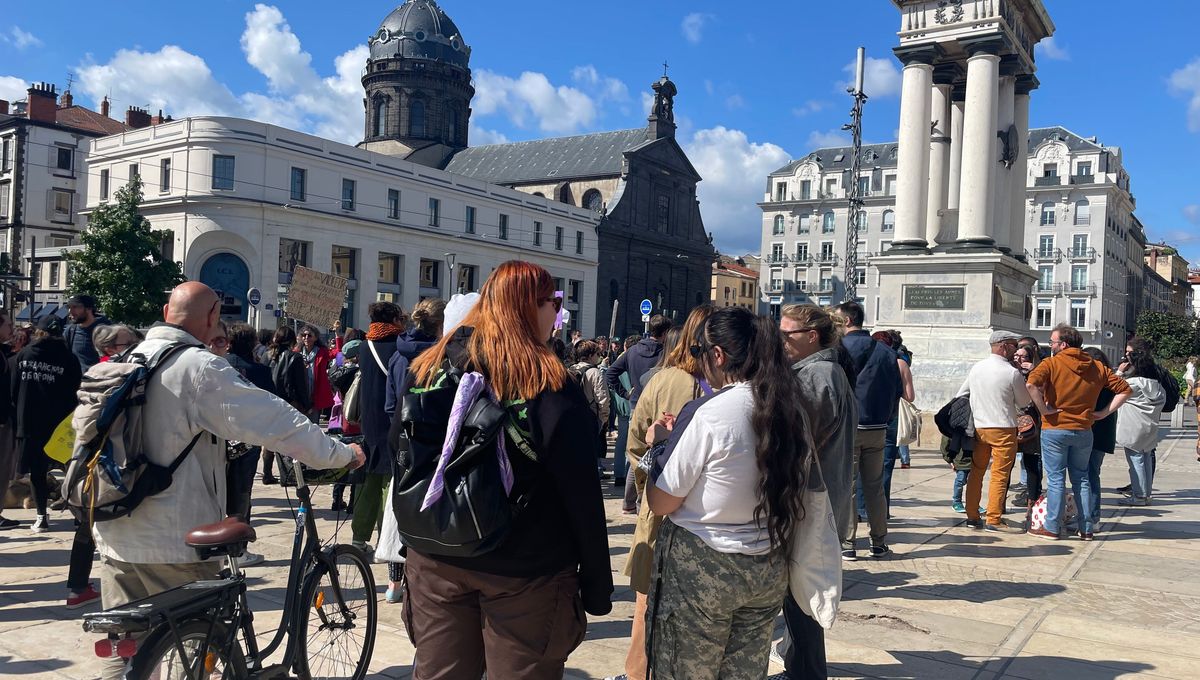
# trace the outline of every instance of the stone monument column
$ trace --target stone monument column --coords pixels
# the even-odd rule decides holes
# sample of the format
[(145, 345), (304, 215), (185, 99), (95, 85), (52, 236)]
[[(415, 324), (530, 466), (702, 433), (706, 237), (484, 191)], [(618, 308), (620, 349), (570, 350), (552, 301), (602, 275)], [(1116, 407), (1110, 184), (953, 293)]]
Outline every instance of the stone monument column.
[(925, 231), (927, 244), (931, 247), (946, 241), (946, 235), (942, 232), (948, 196), (948, 177), (950, 162), (951, 129), (950, 92), (954, 74), (952, 70), (936, 69), (933, 75), (933, 86), (931, 94), (931, 105), (932, 129), (929, 147), (929, 175), (927, 193), (926, 224)]
[(957, 211), (959, 209), (962, 155), (962, 141), (965, 97), (965, 87), (961, 85), (954, 85), (951, 91), (951, 101), (950, 152), (947, 205), (948, 209)]
[(997, 174), (994, 184), (995, 188), (993, 196), (993, 236), (997, 245), (1002, 252), (1021, 251), (1022, 245), (1012, 243), (1012, 233), (1010, 219), (1011, 204), (1012, 170), (1016, 157), (1004, 159), (1003, 153), (1015, 154), (1015, 139), (1009, 140), (1010, 130), (1014, 130), (1014, 109), (1015, 75), (1005, 73), (1012, 67), (1006, 60), (1002, 60), (997, 113), (997, 129), (1000, 136), (998, 141), (1003, 162), (997, 164), (994, 169)]
[(1001, 40), (988, 38), (963, 44), (970, 54), (967, 64), (967, 82), (963, 136), (963, 154), (960, 186), (958, 240), (958, 247), (991, 249), (995, 244), (991, 215), (993, 183), (997, 161), (996, 123), (999, 92), (999, 52), (1003, 44)]
[(1019, 259), (1024, 260), (1026, 216), (1025, 210), (1026, 190), (1028, 182), (1028, 143), (1030, 92), (1038, 86), (1038, 79), (1032, 75), (1021, 75), (1016, 78), (1014, 97), (1014, 123), (1017, 139), (1017, 155), (1012, 170), (1010, 219), (1012, 248)]
[(898, 149), (897, 190), (895, 215), (896, 223), (892, 250), (924, 250), (927, 245), (925, 235), (929, 164), (930, 115), (933, 62), (939, 53), (935, 45), (910, 49), (897, 49), (896, 54), (904, 63), (900, 111)]

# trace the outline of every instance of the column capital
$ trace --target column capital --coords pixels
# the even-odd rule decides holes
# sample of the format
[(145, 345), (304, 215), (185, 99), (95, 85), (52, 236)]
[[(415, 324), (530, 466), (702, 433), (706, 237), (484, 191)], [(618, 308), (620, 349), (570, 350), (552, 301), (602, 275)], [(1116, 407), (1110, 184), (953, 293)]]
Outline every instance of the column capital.
[(953, 85), (955, 81), (960, 79), (963, 75), (961, 67), (956, 63), (945, 63), (935, 66), (933, 74), (933, 83), (936, 85)]
[(928, 65), (932, 66), (935, 61), (943, 55), (944, 51), (941, 47), (935, 44), (928, 44), (926, 45), (898, 47), (892, 49), (895, 55), (906, 67), (912, 65)]
[(1036, 89), (1040, 86), (1040, 82), (1036, 76), (1032, 74), (1023, 74), (1017, 76), (1015, 93), (1019, 96), (1023, 95), (1028, 96), (1032, 90)]
[(968, 53), (971, 57), (982, 55), (999, 56), (1008, 46), (1008, 42), (1003, 37), (997, 36), (987, 36), (985, 37), (965, 39), (958, 42)]

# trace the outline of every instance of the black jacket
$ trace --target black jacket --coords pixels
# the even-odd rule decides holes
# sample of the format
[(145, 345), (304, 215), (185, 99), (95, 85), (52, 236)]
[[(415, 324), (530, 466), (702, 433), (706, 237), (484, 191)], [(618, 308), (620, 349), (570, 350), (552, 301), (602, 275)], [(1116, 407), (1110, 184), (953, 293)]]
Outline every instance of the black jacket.
[(16, 437), (44, 443), (48, 440), (61, 421), (75, 409), (82, 373), (79, 361), (60, 337), (46, 337), (35, 341), (18, 353), (11, 382), (15, 413)]
[(859, 429), (885, 429), (896, 415), (899, 401), (903, 393), (903, 386), (895, 352), (884, 344), (874, 340), (863, 330), (848, 332), (841, 342), (857, 368), (857, 379), (854, 384), (859, 406)]
[[(390, 449), (388, 443), (388, 433), (391, 421), (385, 410), (386, 391), (388, 376), (386, 369), (393, 354), (397, 352), (396, 335), (378, 340), (364, 340), (358, 352), (358, 362), (360, 378), (359, 395), (361, 402), (361, 427), (366, 447), (367, 461), (365, 472), (373, 474), (392, 474)], [(378, 364), (371, 350), (373, 347), (379, 358)]]
[(227, 362), (255, 387), (276, 395), (274, 382), (269, 368), (254, 361), (245, 359), (237, 355), (231, 353), (226, 355)]
[(112, 323), (107, 317), (99, 315), (94, 318), (94, 322), (86, 328), (76, 323), (68, 324), (64, 331), (62, 338), (78, 360), (83, 372), (100, 361), (99, 356), (93, 344), (93, 333), (95, 329)]
[(11, 377), (14, 370), (13, 354), (8, 344), (0, 345), (0, 425), (12, 425), (14, 409), (12, 395), (12, 382)]
[(975, 447), (975, 431), (969, 397), (956, 397), (947, 403), (935, 416), (934, 420), (939, 430), (948, 440), (943, 455), (956, 456), (962, 452), (973, 451)]
[(312, 392), (303, 358), (297, 353), (289, 350), (285, 350), (271, 357), (270, 369), (273, 383), (275, 387), (275, 394), (306, 414), (312, 407)]
[[(629, 400), (632, 404), (636, 404), (643, 388), (641, 377), (657, 364), (663, 351), (662, 343), (652, 338), (644, 338), (619, 357), (606, 372), (606, 379), (609, 389), (620, 396)], [(631, 385), (631, 389), (627, 392), (620, 381), (620, 375), (628, 373)]]
[[(554, 574), (569, 568), (578, 568), (581, 598), (586, 612), (598, 616), (610, 613), (613, 584), (603, 497), (595, 462), (600, 443), (591, 424), (595, 419), (580, 388), (568, 378), (559, 391), (543, 393), (515, 407), (526, 411), (531, 444), (541, 459), (535, 464), (519, 453), (519, 448), (510, 438), (506, 443), (515, 478), (513, 497), (532, 489), (529, 504), (517, 518), (506, 541), (495, 550), (475, 558), (429, 557), (435, 560), (466, 569), (503, 576), (529, 578)], [(466, 341), (473, 329), (460, 327), (446, 350), (451, 363), (470, 371), (466, 354)], [(393, 428), (393, 437), (401, 428)]]

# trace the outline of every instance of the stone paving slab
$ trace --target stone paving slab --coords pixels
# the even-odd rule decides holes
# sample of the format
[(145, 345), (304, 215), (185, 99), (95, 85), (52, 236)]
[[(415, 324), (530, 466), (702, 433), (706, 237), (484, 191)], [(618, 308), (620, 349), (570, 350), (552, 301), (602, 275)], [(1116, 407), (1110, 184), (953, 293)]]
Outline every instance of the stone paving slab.
[[(990, 534), (967, 529), (948, 503), (953, 474), (934, 451), (914, 451), (912, 469), (895, 471), (893, 517), (888, 539), (897, 555), (887, 560), (862, 559), (844, 566), (845, 599), (837, 623), (826, 635), (831, 677), (998, 680), (1107, 680), (1119, 678), (1200, 678), (1200, 466), (1194, 457), (1194, 424), (1161, 442), (1154, 504), (1145, 509), (1118, 506), (1113, 489), (1128, 482), (1124, 460), (1116, 455), (1103, 468), (1103, 524), (1094, 543), (1073, 539), (1051, 542), (1026, 536)], [(93, 678), (100, 664), (90, 651), (95, 638), (82, 632), (76, 613), (64, 611), (66, 564), (71, 538), (70, 522), (60, 514), (51, 533), (35, 535), (23, 528), (0, 533), (0, 678)], [(621, 513), (617, 491), (605, 483), (616, 593), (612, 615), (591, 620), (586, 640), (568, 661), (566, 678), (602, 678), (622, 671), (633, 606), (626, 579), (620, 574), (632, 535), (632, 518)], [(260, 539), (255, 546), (269, 561), (248, 570), (257, 628), (265, 642), (282, 610), (292, 533), (292, 509), (283, 489), (257, 487), (255, 524)], [(410, 678), (413, 653), (397, 606), (383, 602), (387, 568), (375, 564), (380, 620), (371, 678)], [(328, 511), (329, 490), (317, 494), (321, 535), (349, 540), (349, 527)], [(5, 516), (32, 521), (31, 511), (7, 511)], [(1024, 516), (1016, 512), (1005, 519), (1019, 522)]]

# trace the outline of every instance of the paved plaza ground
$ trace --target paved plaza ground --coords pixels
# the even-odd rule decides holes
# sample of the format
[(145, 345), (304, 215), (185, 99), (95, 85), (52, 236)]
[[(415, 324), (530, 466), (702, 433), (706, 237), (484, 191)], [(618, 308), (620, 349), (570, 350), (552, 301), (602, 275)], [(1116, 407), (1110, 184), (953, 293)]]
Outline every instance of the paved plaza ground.
[[(1022, 535), (1001, 535), (969, 530), (948, 506), (953, 473), (935, 451), (914, 451), (912, 469), (895, 471), (890, 542), (897, 553), (893, 559), (847, 564), (844, 574), (845, 595), (836, 625), (826, 636), (832, 678), (1103, 680), (1119, 678), (1194, 678), (1200, 675), (1200, 467), (1195, 456), (1195, 425), (1189, 413), (1188, 428), (1173, 430), (1158, 448), (1158, 474), (1153, 505), (1142, 508), (1119, 507), (1114, 489), (1128, 482), (1124, 456), (1111, 456), (1104, 467), (1103, 523), (1091, 544), (1074, 539), (1053, 542)], [(63, 610), (71, 523), (60, 513), (50, 533), (35, 535), (22, 528), (0, 534), (0, 678), (95, 678), (99, 661), (91, 654), (95, 636), (82, 633), (76, 613)], [(621, 514), (617, 494), (605, 484), (616, 589), (613, 614), (590, 622), (587, 639), (568, 661), (568, 678), (602, 678), (622, 670), (634, 599), (621, 572), (633, 530), (631, 518)], [(267, 631), (277, 618), (283, 601), (293, 518), (282, 489), (257, 487), (255, 522), (259, 537), (256, 547), (269, 561), (248, 571), (259, 631)], [(402, 626), (400, 607), (383, 602), (386, 568), (376, 565), (381, 623), (372, 664), (373, 677), (404, 678), (411, 676), (412, 648)], [(32, 511), (7, 511), (6, 516), (31, 521)], [(318, 495), (321, 508), (329, 507), (328, 489)], [(336, 528), (327, 518), (320, 528), (326, 535)], [(342, 540), (349, 541), (349, 525), (340, 528)]]

